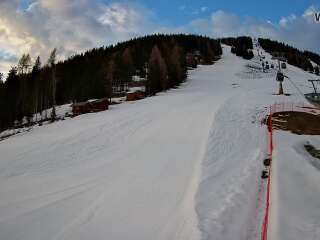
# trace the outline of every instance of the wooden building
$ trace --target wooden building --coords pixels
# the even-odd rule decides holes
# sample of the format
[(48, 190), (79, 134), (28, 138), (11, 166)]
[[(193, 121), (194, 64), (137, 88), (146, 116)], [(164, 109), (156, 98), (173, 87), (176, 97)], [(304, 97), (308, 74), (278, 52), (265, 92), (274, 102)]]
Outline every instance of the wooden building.
[(83, 114), (97, 112), (108, 110), (109, 106), (109, 102), (108, 99), (100, 99), (98, 100), (90, 101), (75, 103), (72, 106), (72, 108), (73, 116), (77, 116)]
[(127, 93), (126, 97), (127, 99), (125, 100), (129, 101), (133, 101), (140, 100), (144, 98), (145, 98), (145, 87), (132, 87)]

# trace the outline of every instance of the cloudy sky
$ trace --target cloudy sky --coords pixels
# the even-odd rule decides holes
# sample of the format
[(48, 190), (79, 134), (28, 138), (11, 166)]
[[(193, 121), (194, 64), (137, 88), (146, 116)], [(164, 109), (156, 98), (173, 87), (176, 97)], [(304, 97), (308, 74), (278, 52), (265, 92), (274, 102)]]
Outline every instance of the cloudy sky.
[(58, 49), (59, 58), (62, 59), (90, 48), (102, 46), (129, 39), (133, 37), (152, 33), (169, 32), (197, 33), (215, 37), (246, 35), (268, 37), (287, 42), (299, 48), (311, 50), (320, 53), (320, 23), (316, 23), (314, 19), (314, 13), (320, 11), (320, 2), (312, 0), (280, 0), (276, 1), (230, 0), (200, 0), (196, 1), (168, 0), (157, 1), (151, 0), (132, 1), (84, 0), (0, 0), (0, 72), (7, 72), (10, 67), (15, 64), (22, 54), (29, 52), (34, 59), (38, 54), (45, 60), (53, 47)]

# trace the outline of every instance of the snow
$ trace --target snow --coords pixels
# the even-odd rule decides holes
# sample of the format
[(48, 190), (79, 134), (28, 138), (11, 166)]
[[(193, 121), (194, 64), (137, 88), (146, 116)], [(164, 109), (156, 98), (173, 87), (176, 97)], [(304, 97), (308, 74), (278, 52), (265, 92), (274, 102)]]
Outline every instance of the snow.
[(145, 87), (133, 87), (129, 88), (129, 91), (127, 92), (132, 93), (139, 91), (145, 92)]
[(294, 239), (319, 239), (320, 233), (320, 204), (319, 200), (320, 196), (320, 190), (319, 186), (320, 178), (320, 167), (319, 169), (320, 160), (312, 157), (309, 154), (304, 148), (304, 144), (309, 142), (319, 148), (320, 146), (320, 140), (318, 136), (299, 136), (288, 133), (277, 131), (275, 135), (276, 142), (275, 161), (277, 171), (273, 178), (278, 182), (274, 202), (276, 202), (277, 212), (277, 226), (273, 231), (273, 235), (278, 237), (273, 239), (281, 239), (285, 240)]
[[(30, 131), (34, 128), (38, 127), (34, 125), (32, 126), (26, 126), (10, 129), (0, 132), (0, 141), (7, 138), (15, 135), (20, 134), (20, 135)], [(72, 116), (72, 109), (71, 104), (64, 104), (66, 105), (57, 106), (56, 109), (56, 113), (57, 119), (63, 119), (68, 116)], [(41, 120), (42, 119), (50, 118), (52, 109), (53, 108), (45, 110), (41, 113), (35, 114), (31, 120), (33, 124)], [(24, 118), (22, 123), (25, 125), (28, 125), (27, 122), (26, 118)], [(44, 122), (43, 124), (48, 124), (48, 122)]]
[[(0, 142), (0, 239), (22, 239), (26, 240), (55, 239), (116, 239), (145, 240), (156, 239), (224, 240), (231, 239), (248, 240), (259, 239), (264, 208), (265, 184), (260, 178), (262, 163), (267, 153), (267, 128), (260, 123), (268, 112), (268, 107), (275, 102), (303, 102), (308, 105), (297, 89), (288, 81), (284, 81), (284, 89), (292, 95), (287, 97), (274, 95), (278, 88), (273, 69), (264, 74), (251, 67), (259, 65), (259, 58), (247, 61), (232, 55), (229, 47), (224, 46), (224, 53), (221, 59), (212, 66), (202, 66), (189, 72), (188, 80), (180, 87), (137, 102), (127, 102), (117, 105), (112, 105), (108, 111), (83, 115), (32, 129)], [(319, 187), (319, 170), (311, 164), (307, 154), (301, 150), (301, 139), (320, 145), (319, 137), (299, 137), (289, 133), (277, 132), (272, 196), (270, 233), (273, 239), (310, 239), (320, 232), (316, 220), (320, 218), (318, 212)], [(313, 75), (289, 65), (285, 73), (305, 94), (311, 90), (305, 81)], [(266, 60), (271, 61), (271, 56), (265, 52)]]

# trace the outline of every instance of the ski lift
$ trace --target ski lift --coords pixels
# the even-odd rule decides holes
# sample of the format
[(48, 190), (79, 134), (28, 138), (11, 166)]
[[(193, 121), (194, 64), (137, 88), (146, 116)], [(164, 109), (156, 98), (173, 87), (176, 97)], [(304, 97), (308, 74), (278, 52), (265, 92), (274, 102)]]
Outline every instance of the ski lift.
[(305, 94), (306, 99), (310, 101), (312, 103), (318, 105), (320, 105), (320, 93), (318, 93), (318, 86), (316, 86), (320, 84), (320, 79), (317, 80), (308, 80), (308, 82), (310, 82), (312, 84), (314, 91), (313, 93), (309, 93)]

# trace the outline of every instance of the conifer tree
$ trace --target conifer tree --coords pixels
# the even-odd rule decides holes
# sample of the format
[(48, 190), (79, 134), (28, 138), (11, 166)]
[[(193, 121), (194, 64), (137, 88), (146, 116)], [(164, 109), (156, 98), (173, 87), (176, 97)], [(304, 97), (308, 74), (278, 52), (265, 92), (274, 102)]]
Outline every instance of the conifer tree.
[(170, 79), (170, 87), (174, 87), (181, 83), (182, 81), (185, 77), (185, 70), (182, 65), (182, 62), (185, 57), (183, 54), (183, 51), (177, 44), (173, 49), (171, 53), (170, 60), (168, 66), (168, 71)]
[(130, 48), (126, 48), (121, 57), (121, 61), (122, 69), (121, 74), (124, 82), (130, 82), (133, 74), (134, 72), (134, 68), (131, 51)]
[(104, 66), (104, 82), (105, 94), (110, 100), (111, 103), (112, 91), (112, 84), (114, 80), (115, 68), (115, 63), (113, 59), (110, 59)]
[(168, 87), (168, 78), (167, 67), (165, 62), (158, 47), (158, 46), (155, 45), (152, 50), (148, 64), (149, 68), (148, 78), (150, 90), (149, 90), (151, 95), (155, 95), (156, 93), (167, 89)]
[(40, 91), (40, 79), (41, 63), (40, 56), (38, 56), (36, 60), (31, 73), (32, 89), (32, 101), (33, 109), (32, 113), (35, 114), (36, 114), (36, 122), (37, 120), (37, 115), (39, 107)]
[(17, 69), (19, 74), (24, 74), (29, 72), (27, 71), (29, 71), (32, 64), (31, 63), (31, 58), (29, 54), (23, 54), (19, 61), (18, 65), (18, 69)]
[(51, 121), (54, 122), (56, 118), (56, 51), (57, 51), (55, 47), (51, 53), (49, 58), (48, 61), (48, 65), (51, 69), (51, 81), (50, 88), (51, 92), (52, 108), (51, 117)]

